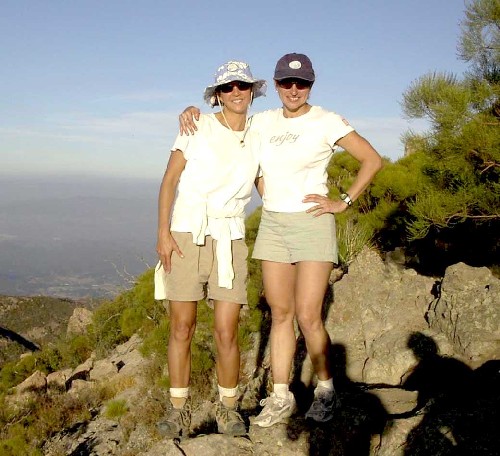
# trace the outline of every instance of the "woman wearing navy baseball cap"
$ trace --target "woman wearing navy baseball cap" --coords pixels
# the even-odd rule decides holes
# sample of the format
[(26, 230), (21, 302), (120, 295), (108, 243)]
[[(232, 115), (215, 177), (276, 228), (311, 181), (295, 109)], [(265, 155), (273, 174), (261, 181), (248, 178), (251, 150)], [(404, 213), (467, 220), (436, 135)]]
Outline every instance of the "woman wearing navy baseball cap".
[[(261, 401), (263, 408), (253, 422), (264, 428), (289, 418), (296, 411), (296, 401), (288, 386), (296, 347), (294, 324), (295, 318), (304, 337), (317, 379), (313, 402), (305, 416), (320, 423), (332, 419), (337, 400), (329, 360), (330, 339), (322, 321), (322, 306), (333, 265), (338, 263), (338, 255), (334, 214), (347, 210), (370, 183), (382, 166), (382, 159), (368, 141), (358, 134), (344, 117), (308, 102), (316, 76), (311, 60), (305, 54), (289, 53), (278, 59), (274, 74), (274, 83), (283, 107), (252, 115), (251, 131), (257, 131), (261, 139), (259, 154), (260, 173), (258, 187), (263, 203), (262, 216), (252, 258), (261, 259), (265, 297), (271, 309), (272, 319), (270, 343), (273, 390), (269, 396)], [(328, 198), (327, 167), (334, 152), (342, 147), (360, 163), (358, 174), (346, 192), (337, 199)], [(198, 111), (189, 107), (180, 117), (181, 131), (188, 134), (194, 132), (192, 116), (196, 118)]]

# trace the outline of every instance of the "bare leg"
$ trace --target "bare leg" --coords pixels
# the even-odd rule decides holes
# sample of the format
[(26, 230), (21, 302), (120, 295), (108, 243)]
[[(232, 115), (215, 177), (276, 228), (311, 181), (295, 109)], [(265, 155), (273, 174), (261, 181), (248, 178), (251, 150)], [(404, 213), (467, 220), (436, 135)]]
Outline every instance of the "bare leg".
[(280, 263), (268, 261), (262, 261), (263, 280), (266, 300), (270, 306), (272, 315), (272, 323), (270, 335), (271, 345), (271, 365), (274, 384), (288, 384), (296, 346), (296, 339), (294, 331), (293, 322), (295, 314), (295, 304), (294, 293), (296, 277), (296, 266), (288, 263)]
[(171, 387), (176, 388), (184, 388), (189, 386), (190, 373), (191, 369), (191, 342), (196, 326), (197, 302), (192, 302), (170, 301), (170, 333), (168, 351), (168, 360), (169, 374)]
[(238, 303), (215, 301), (215, 327), (214, 331), (217, 350), (217, 363), (216, 367), (218, 380), (219, 385), (225, 388), (234, 388), (238, 384), (240, 365), (240, 354), (238, 342), (238, 327), (240, 310), (241, 306)]
[(331, 378), (331, 372), (328, 355), (330, 346), (330, 338), (324, 326), (322, 318), (322, 306), (329, 278), (332, 268), (332, 263), (326, 262), (305, 261), (297, 263), (297, 275), (295, 292), (297, 321), (305, 339), (308, 352), (311, 358), (312, 363), (319, 380), (326, 380)]

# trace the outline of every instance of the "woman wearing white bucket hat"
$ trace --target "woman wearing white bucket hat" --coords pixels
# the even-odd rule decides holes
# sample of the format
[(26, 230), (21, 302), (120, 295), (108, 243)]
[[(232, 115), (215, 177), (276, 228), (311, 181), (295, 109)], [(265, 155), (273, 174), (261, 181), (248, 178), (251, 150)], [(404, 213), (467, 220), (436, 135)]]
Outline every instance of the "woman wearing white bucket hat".
[(212, 106), (220, 106), (221, 110), (215, 113), (201, 116), (197, 124), (198, 135), (189, 137), (179, 135), (175, 141), (160, 189), (158, 207), (158, 232), (157, 251), (160, 261), (155, 273), (165, 280), (155, 281), (155, 299), (169, 299), (170, 313), (170, 333), (168, 349), (168, 363), (170, 382), (170, 401), (168, 413), (158, 424), (159, 432), (170, 438), (188, 436), (191, 417), (189, 394), (190, 366), (190, 346), (196, 324), (197, 302), (205, 298), (214, 302), (215, 324), (214, 332), (217, 351), (217, 369), (219, 396), (215, 412), (219, 432), (234, 435), (246, 434), (245, 424), (237, 410), (239, 368), (238, 325), (241, 305), (246, 304), (247, 250), (245, 243), (244, 208), (249, 201), (258, 170), (259, 137), (248, 130), (247, 111), (253, 99), (265, 94), (266, 86), (265, 81), (253, 77), (248, 64), (237, 61), (229, 61), (217, 69), (214, 82), (205, 89), (204, 100)]
[[(273, 390), (269, 396), (261, 401), (263, 408), (253, 423), (262, 427), (269, 427), (290, 417), (296, 410), (295, 397), (288, 387), (296, 345), (293, 322), (296, 318), (305, 341), (317, 379), (313, 401), (305, 417), (318, 422), (325, 422), (333, 417), (336, 399), (329, 359), (330, 340), (322, 319), (322, 306), (333, 264), (338, 262), (334, 214), (344, 211), (354, 202), (370, 183), (383, 164), (381, 158), (369, 142), (359, 135), (342, 116), (308, 103), (315, 77), (315, 73), (310, 59), (304, 54), (290, 53), (280, 58), (276, 64), (274, 76), (275, 87), (282, 103), (282, 108), (254, 114), (250, 131), (255, 130), (261, 135), (260, 166), (262, 177), (259, 181), (258, 188), (263, 200), (262, 216), (252, 258), (261, 259), (265, 297), (271, 309), (272, 319), (270, 343)], [(347, 192), (341, 194), (339, 199), (329, 199), (328, 194), (326, 169), (332, 155), (340, 146), (361, 163), (358, 173)], [(181, 133), (191, 134), (196, 130), (191, 118), (200, 114), (198, 109), (190, 107), (180, 116)]]

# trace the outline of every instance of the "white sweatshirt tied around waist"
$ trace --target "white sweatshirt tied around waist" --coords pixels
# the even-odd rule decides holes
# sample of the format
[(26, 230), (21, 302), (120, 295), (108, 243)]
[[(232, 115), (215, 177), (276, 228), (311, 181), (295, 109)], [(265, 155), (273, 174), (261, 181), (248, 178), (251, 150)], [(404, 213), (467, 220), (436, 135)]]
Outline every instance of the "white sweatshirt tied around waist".
[[(234, 270), (232, 264), (232, 248), (231, 241), (235, 239), (243, 239), (245, 234), (244, 211), (240, 208), (236, 208), (232, 211), (213, 208), (209, 206), (205, 201), (190, 207), (190, 223), (191, 227), (189, 230), (193, 236), (193, 243), (200, 245), (205, 245), (205, 236), (209, 235), (217, 241), (216, 254), (218, 265), (218, 285), (223, 288), (233, 289)], [(172, 231), (177, 231), (173, 226)]]

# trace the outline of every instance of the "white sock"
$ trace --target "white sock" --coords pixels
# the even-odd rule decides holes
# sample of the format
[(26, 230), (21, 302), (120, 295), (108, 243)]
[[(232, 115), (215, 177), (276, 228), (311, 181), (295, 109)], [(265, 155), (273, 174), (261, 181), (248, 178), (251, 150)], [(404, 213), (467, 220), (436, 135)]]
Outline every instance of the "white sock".
[(333, 378), (328, 378), (330, 379), (324, 380), (317, 379), (317, 384), (315, 390), (315, 395), (318, 390), (329, 391), (334, 391)]
[(175, 408), (179, 409), (183, 408), (186, 402), (189, 395), (189, 387), (185, 388), (171, 388), (169, 389), (170, 395), (170, 401), (174, 407)]
[(170, 395), (170, 397), (179, 398), (187, 398), (189, 395), (189, 387), (185, 387), (187, 388), (171, 388), (169, 389)]
[(219, 398), (222, 403), (223, 397), (228, 397), (232, 398), (236, 396), (238, 391), (238, 386), (237, 386), (233, 388), (225, 388), (219, 385), (218, 386)]
[(287, 384), (274, 384), (273, 387), (273, 391), (276, 395), (277, 397), (284, 398), (288, 398), (289, 390), (289, 385)]

